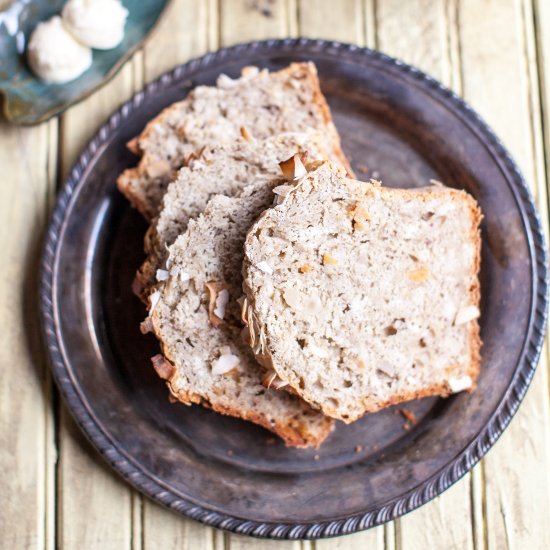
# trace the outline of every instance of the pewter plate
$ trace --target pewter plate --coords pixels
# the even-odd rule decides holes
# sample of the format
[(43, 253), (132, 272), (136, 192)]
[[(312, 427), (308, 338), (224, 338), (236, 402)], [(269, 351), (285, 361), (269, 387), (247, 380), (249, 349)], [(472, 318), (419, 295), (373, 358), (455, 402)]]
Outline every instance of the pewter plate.
[[(465, 474), (489, 449), (513, 417), (533, 375), (543, 339), (547, 307), (547, 273), (545, 248), (540, 223), (523, 177), (495, 135), (464, 102), (428, 75), (380, 53), (343, 44), (306, 40), (283, 40), (252, 43), (221, 50), (185, 64), (151, 84), (114, 114), (85, 149), (60, 193), (45, 244), (42, 268), (41, 301), (44, 332), (55, 378), (75, 419), (104, 458), (130, 483), (153, 499), (182, 514), (223, 529), (256, 536), (291, 539), (327, 537), (355, 532), (391, 520), (429, 501)], [(471, 192), (479, 202), (485, 215), (482, 227), (482, 367), (477, 391), (445, 399), (429, 398), (407, 404), (419, 421), (409, 429), (396, 408), (372, 414), (348, 426), (340, 424), (319, 451), (287, 449), (262, 428), (194, 406), (168, 403), (166, 387), (153, 370), (148, 359), (158, 351), (154, 338), (141, 335), (138, 326), (146, 311), (130, 290), (132, 278), (143, 257), (142, 240), (147, 225), (116, 190), (115, 180), (120, 171), (137, 162), (124, 145), (161, 109), (182, 97), (197, 84), (212, 84), (221, 72), (235, 77), (243, 65), (254, 64), (276, 70), (295, 60), (314, 60), (346, 151), (359, 177), (376, 177), (389, 186), (416, 187), (435, 179)]]

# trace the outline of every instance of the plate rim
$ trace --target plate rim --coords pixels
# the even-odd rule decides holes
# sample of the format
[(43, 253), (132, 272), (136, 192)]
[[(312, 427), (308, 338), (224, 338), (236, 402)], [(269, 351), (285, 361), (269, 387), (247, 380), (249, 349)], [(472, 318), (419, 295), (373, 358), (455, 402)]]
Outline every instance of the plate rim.
[[(466, 474), (488, 451), (507, 427), (524, 397), (535, 372), (543, 343), (548, 312), (548, 255), (540, 218), (525, 180), (514, 160), (490, 127), (462, 98), (435, 79), (417, 68), (376, 50), (339, 42), (302, 38), (288, 38), (248, 42), (211, 52), (180, 65), (151, 82), (113, 113), (84, 149), (59, 192), (43, 245), (39, 291), (42, 334), (49, 356), (55, 381), (77, 423), (94, 446), (116, 472), (136, 488), (160, 504), (207, 525), (246, 535), (278, 539), (315, 539), (349, 534), (376, 526), (406, 514), (439, 495)], [(487, 424), (463, 450), (440, 471), (411, 490), (392, 500), (376, 510), (336, 520), (295, 523), (265, 522), (235, 517), (198, 505), (175, 494), (159, 480), (145, 471), (113, 443), (74, 384), (63, 356), (63, 343), (58, 336), (55, 306), (53, 299), (55, 265), (59, 250), (58, 245), (72, 197), (95, 154), (109, 141), (111, 133), (147, 99), (154, 95), (158, 89), (197, 71), (224, 61), (236, 60), (248, 54), (287, 53), (327, 53), (355, 62), (363, 56), (410, 76), (421, 86), (428, 87), (435, 97), (451, 107), (469, 126), (483, 137), (494, 157), (509, 174), (509, 185), (523, 217), (533, 267), (531, 280), (533, 299), (521, 355), (511, 382)]]

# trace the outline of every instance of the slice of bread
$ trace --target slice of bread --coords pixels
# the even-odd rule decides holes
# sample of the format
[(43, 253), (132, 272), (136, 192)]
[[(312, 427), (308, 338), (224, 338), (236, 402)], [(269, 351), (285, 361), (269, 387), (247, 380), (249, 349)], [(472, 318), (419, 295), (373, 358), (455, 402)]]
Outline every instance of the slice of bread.
[(332, 430), (333, 422), (295, 396), (263, 385), (265, 372), (256, 361), (251, 349), (242, 339), (241, 309), (237, 301), (242, 295), (242, 250), (246, 232), (258, 214), (272, 203), (273, 195), (270, 188), (278, 182), (272, 180), (271, 186), (264, 182), (247, 189), (238, 197), (214, 196), (203, 213), (198, 218), (190, 220), (186, 231), (169, 248), (169, 255), (164, 276), (150, 297), (150, 314), (144, 325), (144, 330), (152, 330), (160, 342), (163, 356), (155, 357), (153, 363), (157, 371), (167, 382), (171, 393), (179, 400), (187, 404), (200, 403), (218, 412), (254, 422), (278, 434), (288, 446), (301, 447), (318, 446)]
[(439, 186), (415, 190), (397, 190), (352, 180), (325, 162), (302, 178), (280, 205), (266, 211), (251, 228), (245, 241), (244, 286), (247, 299), (243, 312), (254, 340), (258, 359), (302, 398), (329, 416), (351, 422), (365, 414), (403, 401), (434, 395), (446, 396), (457, 391), (474, 388), (480, 366), (479, 307), (480, 223), (482, 215), (474, 199), (465, 192)]
[(128, 144), (130, 149), (141, 156), (138, 166), (124, 171), (119, 177), (117, 183), (119, 189), (149, 221), (157, 214), (167, 185), (175, 178), (178, 170), (205, 146), (211, 146), (234, 141), (243, 133), (261, 139), (287, 132), (302, 132), (312, 128), (323, 133), (324, 147), (333, 161), (344, 166), (351, 174), (351, 169), (340, 147), (340, 140), (332, 119), (328, 106), (320, 88), (315, 66), (311, 63), (293, 63), (286, 68), (273, 73), (253, 67), (243, 68), (241, 79), (233, 80), (225, 75), (219, 77), (216, 87), (200, 86), (191, 91), (187, 98), (167, 108), (149, 123), (141, 134)]
[(296, 154), (309, 159), (326, 159), (328, 154), (324, 149), (324, 137), (315, 131), (306, 133), (287, 133), (261, 140), (239, 138), (230, 143), (206, 148), (199, 157), (179, 171), (177, 179), (169, 185), (163, 199), (161, 210), (149, 228), (145, 240), (145, 250), (149, 255), (138, 271), (133, 289), (145, 302), (155, 279), (157, 270), (164, 267), (167, 256), (167, 249), (186, 228), (189, 220), (202, 212), (213, 194), (235, 195), (252, 182), (262, 179), (268, 183), (275, 177), (281, 177), (279, 163)]

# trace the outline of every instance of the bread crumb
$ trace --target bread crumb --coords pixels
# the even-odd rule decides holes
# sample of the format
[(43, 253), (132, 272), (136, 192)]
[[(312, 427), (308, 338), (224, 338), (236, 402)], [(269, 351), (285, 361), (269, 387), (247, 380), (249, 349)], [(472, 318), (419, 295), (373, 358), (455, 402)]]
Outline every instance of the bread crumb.
[(363, 164), (359, 164), (357, 167), (359, 172), (363, 173), (365, 174), (369, 172), (369, 170), (368, 166)]
[(162, 354), (157, 354), (151, 358), (151, 361), (155, 370), (161, 379), (170, 380), (174, 374), (176, 369)]
[(412, 270), (407, 273), (407, 277), (412, 281), (416, 283), (423, 283), (428, 279), (429, 275), (429, 270), (424, 266), (415, 270)]
[(413, 411), (410, 410), (405, 408), (401, 408), (400, 410), (399, 408), (399, 412), (405, 419), (405, 420), (414, 425), (417, 421), (417, 418)]
[(355, 453), (360, 453), (363, 449), (364, 448), (360, 445), (356, 445), (354, 451), (355, 449)]
[(308, 264), (305, 264), (300, 267), (299, 268), (299, 272), (302, 273), (306, 273), (311, 272), (313, 271), (313, 267)]
[(227, 455), (229, 456), (233, 456), (233, 450), (230, 449), (226, 451)]
[(335, 265), (338, 263), (336, 259), (328, 253), (324, 253), (326, 254), (323, 254), (323, 265)]
[(145, 320), (140, 323), (140, 332), (145, 335), (145, 334), (150, 333), (153, 331), (153, 327), (152, 322), (150, 317), (147, 317)]
[(266, 444), (269, 445), (274, 445), (276, 443), (276, 439), (272, 437), (270, 437), (266, 439)]
[(320, 455), (316, 454), (314, 457), (314, 460), (317, 461), (320, 459)]

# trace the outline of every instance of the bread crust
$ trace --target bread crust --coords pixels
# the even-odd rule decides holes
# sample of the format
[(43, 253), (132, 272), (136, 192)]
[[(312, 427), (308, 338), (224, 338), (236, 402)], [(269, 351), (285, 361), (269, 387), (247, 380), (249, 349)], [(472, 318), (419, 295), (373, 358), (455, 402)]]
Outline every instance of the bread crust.
[(177, 400), (183, 404), (189, 405), (196, 404), (212, 410), (223, 415), (237, 418), (254, 423), (274, 433), (282, 439), (287, 447), (298, 448), (314, 448), (318, 449), (321, 445), (334, 429), (334, 422), (328, 417), (323, 420), (323, 429), (315, 437), (308, 431), (307, 424), (298, 422), (294, 425), (285, 424), (280, 422), (273, 424), (267, 422), (265, 418), (251, 410), (245, 410), (234, 407), (225, 407), (219, 404), (209, 402), (200, 395), (195, 393), (174, 390), (172, 386), (176, 380), (167, 381), (167, 386), (170, 392)]

